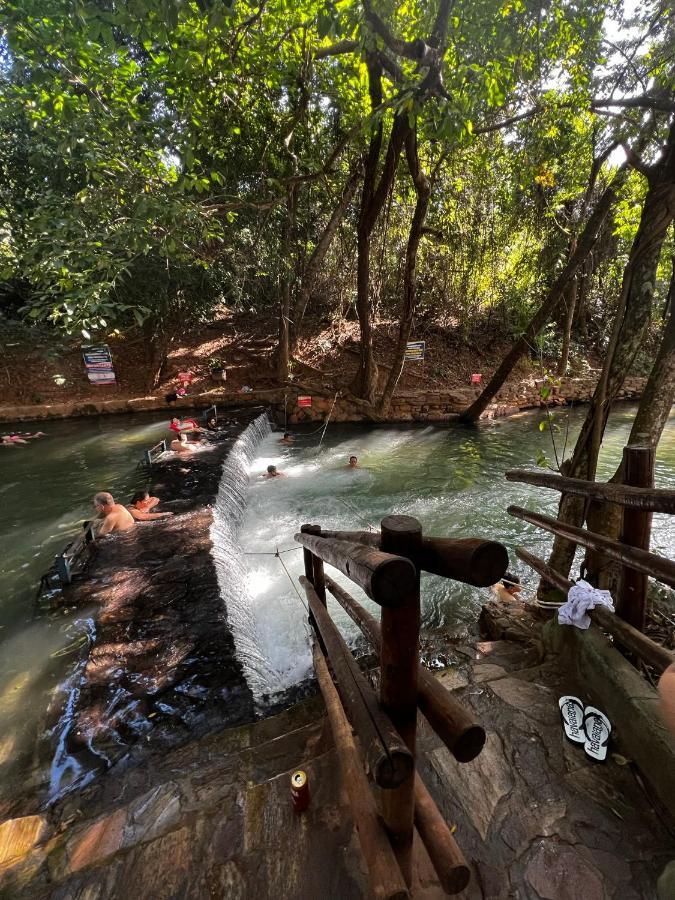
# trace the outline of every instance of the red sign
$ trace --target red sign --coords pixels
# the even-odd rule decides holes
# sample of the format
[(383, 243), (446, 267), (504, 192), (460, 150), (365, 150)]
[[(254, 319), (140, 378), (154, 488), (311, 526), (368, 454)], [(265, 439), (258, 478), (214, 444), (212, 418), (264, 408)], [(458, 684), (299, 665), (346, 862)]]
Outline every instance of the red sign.
[(299, 396), (297, 401), (298, 407), (312, 407), (312, 396)]
[(473, 373), (472, 375), (471, 373), (471, 383), (474, 384), (478, 384), (482, 382), (482, 374), (477, 373)]

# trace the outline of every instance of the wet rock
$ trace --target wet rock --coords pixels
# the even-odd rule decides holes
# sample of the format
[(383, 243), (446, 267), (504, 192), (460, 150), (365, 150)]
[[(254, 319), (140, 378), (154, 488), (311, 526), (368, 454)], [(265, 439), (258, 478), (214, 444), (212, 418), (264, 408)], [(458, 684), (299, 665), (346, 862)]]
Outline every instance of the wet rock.
[(40, 815), (33, 815), (20, 818), (11, 819), (0, 824), (0, 871), (20, 863), (40, 842), (44, 841), (49, 831), (46, 818)]
[(605, 892), (602, 875), (594, 865), (584, 858), (576, 848), (555, 842), (541, 840), (535, 848), (525, 872), (525, 879), (542, 900), (578, 900), (582, 897), (586, 900), (605, 900), (612, 895)]

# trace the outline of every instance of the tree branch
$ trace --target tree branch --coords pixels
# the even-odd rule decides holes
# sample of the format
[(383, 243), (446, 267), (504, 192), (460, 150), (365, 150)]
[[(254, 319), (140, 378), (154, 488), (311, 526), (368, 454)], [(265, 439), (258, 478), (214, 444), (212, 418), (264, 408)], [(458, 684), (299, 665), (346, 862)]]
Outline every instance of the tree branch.
[(618, 98), (596, 98), (591, 101), (591, 109), (596, 109), (605, 107), (640, 108), (644, 108), (666, 112), (675, 112), (675, 103), (672, 99), (668, 99), (664, 96), (657, 96), (645, 94), (636, 97)]
[(314, 54), (314, 59), (321, 59), (332, 56), (353, 52), (358, 49), (359, 45), (356, 40), (344, 39), (334, 44), (324, 48), (318, 49)]
[[(387, 25), (374, 10), (370, 0), (362, 0), (366, 20), (372, 31), (382, 39), (385, 44), (395, 55), (404, 57), (415, 61), (422, 66), (431, 66), (438, 60), (438, 51), (423, 40), (405, 41), (393, 35)], [(441, 0), (441, 4), (447, 3), (449, 0)]]

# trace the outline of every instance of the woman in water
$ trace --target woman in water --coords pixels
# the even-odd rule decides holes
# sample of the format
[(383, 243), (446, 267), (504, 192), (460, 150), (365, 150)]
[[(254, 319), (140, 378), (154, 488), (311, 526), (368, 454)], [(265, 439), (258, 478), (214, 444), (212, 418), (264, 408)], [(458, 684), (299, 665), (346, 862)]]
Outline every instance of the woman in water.
[(168, 517), (174, 514), (171, 512), (152, 512), (150, 511), (160, 503), (158, 498), (150, 496), (148, 490), (141, 490), (134, 494), (128, 507), (127, 508), (135, 520), (140, 521), (148, 521)]

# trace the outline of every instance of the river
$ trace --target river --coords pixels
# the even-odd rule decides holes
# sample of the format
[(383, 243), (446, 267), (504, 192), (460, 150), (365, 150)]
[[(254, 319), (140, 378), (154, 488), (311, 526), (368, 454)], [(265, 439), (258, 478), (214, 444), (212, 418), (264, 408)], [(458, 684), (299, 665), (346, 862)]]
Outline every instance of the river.
[[(533, 465), (541, 448), (553, 458), (550, 434), (538, 430), (539, 415), (528, 416), (482, 424), (476, 429), (330, 425), (321, 443), (321, 432), (298, 434), (295, 445), (279, 446), (277, 434), (264, 439), (252, 464), (249, 500), (239, 535), (248, 562), (244, 599), (250, 613), (256, 647), (263, 665), (249, 666), (252, 685), (259, 695), (290, 687), (308, 675), (309, 663), (303, 608), (293, 585), (301, 571), (301, 553), (293, 549), (293, 534), (304, 521), (345, 529), (376, 527), (383, 516), (392, 513), (416, 515), (429, 535), (474, 536), (502, 540), (511, 550), (512, 569), (520, 574), (528, 591), (536, 584), (530, 573), (515, 562), (511, 548), (519, 543), (544, 556), (550, 540), (531, 526), (506, 515), (510, 503), (555, 513), (557, 493), (505, 482), (502, 474), (508, 468)], [(34, 614), (34, 598), (40, 577), (90, 514), (94, 491), (106, 488), (124, 500), (146, 480), (135, 468), (144, 450), (167, 434), (167, 414), (139, 414), (23, 425), (25, 429), (41, 427), (49, 434), (25, 447), (1, 449), (0, 536), (2, 540), (0, 614), (0, 803), (35, 778), (58, 740), (57, 721), (65, 695), (61, 688), (79, 656), (78, 648), (92, 626), (86, 610)], [(423, 581), (423, 628), (452, 628), (474, 621), (487, 592), (426, 575)], [(611, 415), (597, 477), (606, 478), (614, 472), (630, 429), (635, 407), (623, 404)], [(658, 449), (657, 485), (675, 488), (675, 419), (671, 419)], [(652, 547), (669, 556), (675, 548), (675, 522), (656, 516)], [(572, 446), (585, 411), (569, 412), (568, 448)], [(259, 477), (269, 463), (275, 463), (289, 477), (266, 482)], [(567, 411), (557, 414), (561, 430), (554, 436), (560, 453), (566, 436)], [(349, 638), (355, 633), (345, 616), (333, 608)], [(361, 468), (351, 471), (345, 467), (350, 454), (358, 455)], [(274, 557), (276, 548), (290, 551)]]

